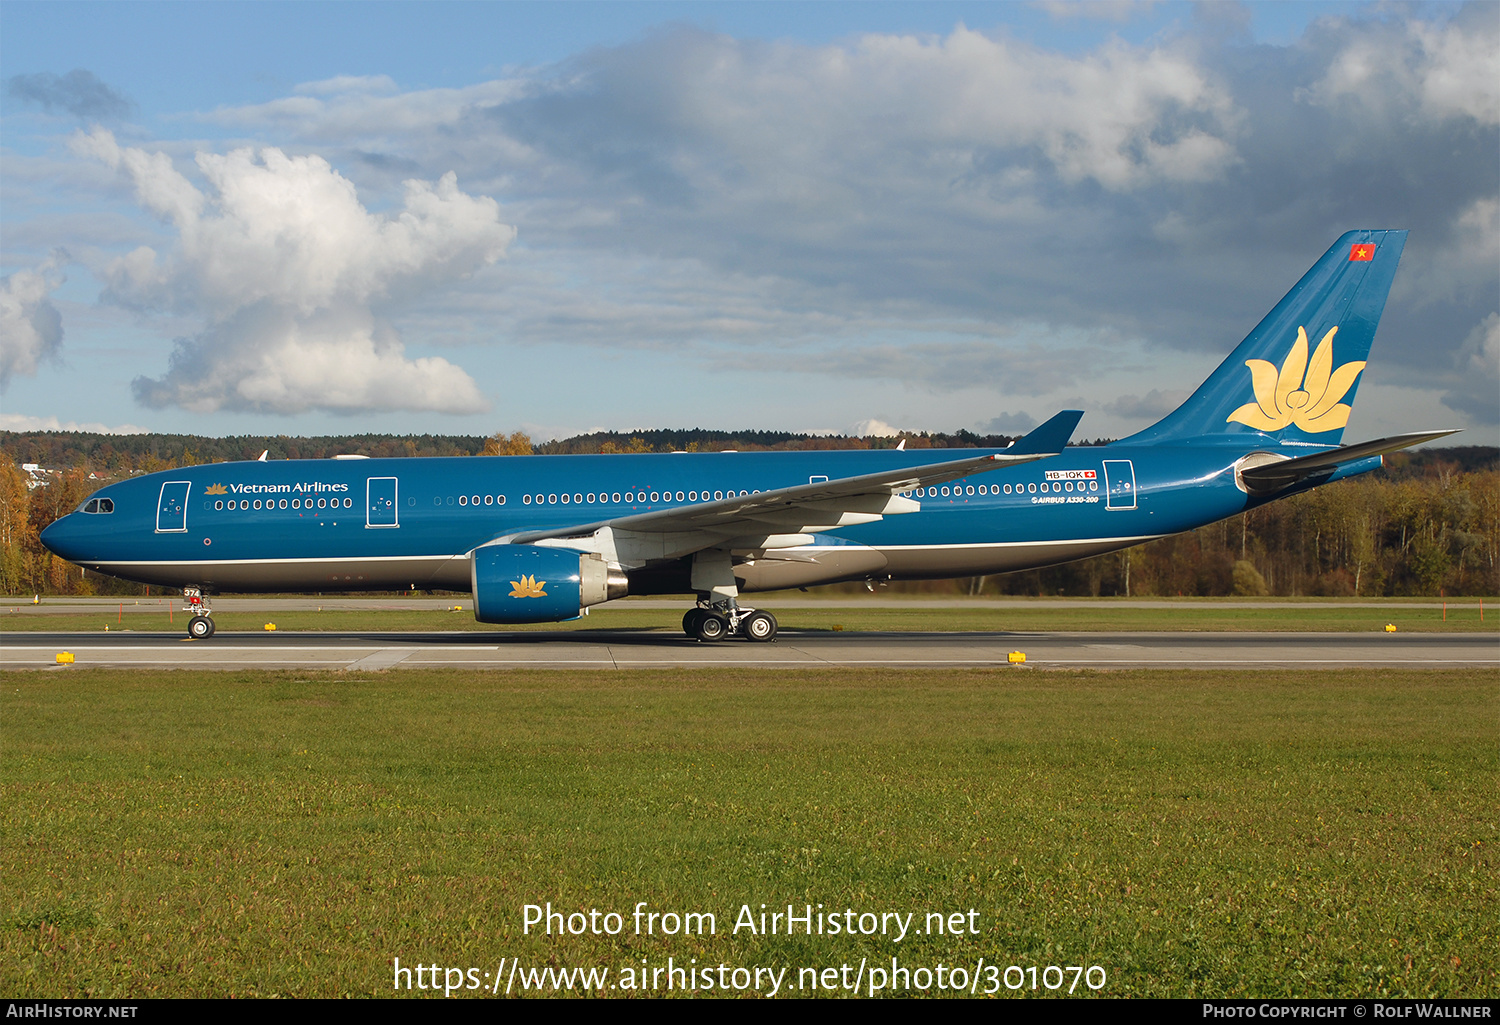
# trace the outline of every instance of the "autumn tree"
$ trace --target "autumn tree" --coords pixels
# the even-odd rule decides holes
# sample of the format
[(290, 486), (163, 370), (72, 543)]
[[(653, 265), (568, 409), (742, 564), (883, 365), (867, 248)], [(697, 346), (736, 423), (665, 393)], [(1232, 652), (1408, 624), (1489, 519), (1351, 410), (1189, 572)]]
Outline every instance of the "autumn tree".
[(25, 477), (17, 465), (7, 460), (0, 464), (0, 590), (7, 594), (18, 593), (29, 584), (28, 555), (33, 547), (33, 534), (30, 523), (30, 498)]
[(517, 431), (507, 436), (502, 432), (497, 432), (486, 439), (481, 455), (488, 456), (515, 455), (533, 455), (533, 446), (530, 438), (525, 432)]
[(644, 439), (638, 436), (632, 436), (628, 445), (621, 445), (611, 441), (606, 442), (599, 448), (600, 454), (642, 454), (651, 452), (652, 448)]

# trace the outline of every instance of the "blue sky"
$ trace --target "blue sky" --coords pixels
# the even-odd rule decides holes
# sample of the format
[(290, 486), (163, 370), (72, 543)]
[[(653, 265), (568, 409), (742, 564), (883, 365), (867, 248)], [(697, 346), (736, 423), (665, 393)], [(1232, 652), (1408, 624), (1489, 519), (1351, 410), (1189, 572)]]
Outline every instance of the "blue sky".
[(1065, 405), (1088, 409), (1081, 434), (1117, 436), (1145, 426), (1195, 386), (1340, 232), (1353, 227), (1409, 227), (1413, 233), (1350, 428), (1349, 439), (1430, 427), (1467, 426), (1463, 440), (1493, 443), (1500, 414), (1500, 85), (1500, 6), (1345, 4), (65, 4), (0, 5), (0, 428), (81, 423), (215, 434), (395, 431), (561, 435), (602, 427), (1020, 430)]

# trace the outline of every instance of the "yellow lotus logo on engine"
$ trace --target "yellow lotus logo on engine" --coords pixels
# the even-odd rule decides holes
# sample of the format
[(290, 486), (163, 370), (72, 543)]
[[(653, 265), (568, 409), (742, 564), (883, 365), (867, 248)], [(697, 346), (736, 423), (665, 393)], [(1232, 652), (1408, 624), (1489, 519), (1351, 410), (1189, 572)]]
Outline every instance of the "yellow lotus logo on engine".
[(1352, 406), (1340, 402), (1366, 365), (1366, 361), (1354, 361), (1333, 369), (1332, 342), (1338, 328), (1329, 329), (1309, 361), (1306, 328), (1299, 327), (1297, 339), (1279, 371), (1267, 360), (1247, 360), (1256, 401), (1242, 406), (1229, 415), (1226, 422), (1239, 422), (1261, 431), (1276, 431), (1293, 424), (1310, 434), (1345, 428)]
[(221, 484), (214, 484), (205, 489), (205, 495), (222, 495), (227, 494), (227, 488)]
[(521, 598), (546, 597), (546, 593), (543, 589), (547, 581), (537, 581), (532, 575), (522, 575), (519, 581), (511, 581), (513, 589), (510, 593), (511, 597)]

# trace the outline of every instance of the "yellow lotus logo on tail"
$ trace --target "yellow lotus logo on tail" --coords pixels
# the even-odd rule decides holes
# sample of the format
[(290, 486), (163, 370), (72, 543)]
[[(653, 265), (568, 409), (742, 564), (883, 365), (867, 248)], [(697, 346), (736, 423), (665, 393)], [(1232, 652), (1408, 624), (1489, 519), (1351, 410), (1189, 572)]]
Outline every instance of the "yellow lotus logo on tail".
[(548, 596), (543, 589), (547, 581), (536, 581), (533, 575), (522, 575), (519, 581), (511, 581), (513, 588), (509, 596), (519, 598), (542, 597)]
[(227, 488), (221, 484), (213, 484), (205, 489), (205, 495), (220, 495), (227, 494)]
[(1344, 428), (1352, 410), (1350, 405), (1340, 402), (1366, 365), (1366, 361), (1354, 361), (1333, 369), (1332, 342), (1338, 328), (1331, 328), (1323, 338), (1309, 361), (1306, 329), (1299, 326), (1297, 339), (1280, 370), (1267, 360), (1247, 360), (1256, 401), (1242, 406), (1229, 415), (1226, 422), (1239, 422), (1261, 431), (1277, 431), (1292, 424), (1309, 433), (1319, 433)]

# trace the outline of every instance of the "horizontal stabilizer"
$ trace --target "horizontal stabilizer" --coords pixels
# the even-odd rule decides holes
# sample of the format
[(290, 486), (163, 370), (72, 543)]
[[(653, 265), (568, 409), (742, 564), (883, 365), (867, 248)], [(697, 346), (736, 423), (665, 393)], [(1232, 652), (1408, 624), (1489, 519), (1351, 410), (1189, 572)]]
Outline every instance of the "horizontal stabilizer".
[(1006, 451), (1006, 455), (1041, 454), (1060, 454), (1065, 448), (1084, 413), (1077, 410), (1066, 410), (1058, 413), (1023, 437), (1014, 442)]
[(1334, 449), (1306, 456), (1248, 467), (1239, 471), (1240, 478), (1252, 493), (1267, 494), (1282, 490), (1312, 476), (1334, 469), (1343, 464), (1395, 451), (1457, 433), (1459, 430), (1440, 430), (1399, 435)]

